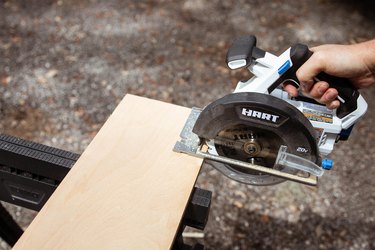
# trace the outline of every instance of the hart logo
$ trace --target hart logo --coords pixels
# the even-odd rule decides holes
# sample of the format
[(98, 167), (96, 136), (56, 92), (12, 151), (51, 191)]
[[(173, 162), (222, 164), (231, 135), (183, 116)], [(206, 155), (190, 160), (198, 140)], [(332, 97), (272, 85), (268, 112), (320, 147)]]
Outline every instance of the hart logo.
[(276, 123), (280, 116), (258, 111), (245, 108), (243, 108), (242, 111), (242, 115), (249, 116), (247, 117), (252, 117), (268, 121), (272, 121), (272, 122)]

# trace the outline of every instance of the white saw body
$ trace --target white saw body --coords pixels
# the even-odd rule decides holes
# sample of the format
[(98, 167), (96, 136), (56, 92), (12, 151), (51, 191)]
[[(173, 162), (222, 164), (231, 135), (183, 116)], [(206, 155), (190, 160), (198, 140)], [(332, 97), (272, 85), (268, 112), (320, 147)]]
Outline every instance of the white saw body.
[(225, 175), (237, 181), (252, 185), (270, 185), (279, 183), (286, 180), (290, 180), (310, 185), (317, 185), (318, 177), (322, 176), (325, 169), (329, 170), (332, 166), (332, 161), (328, 159), (322, 159), (331, 153), (337, 140), (347, 140), (356, 121), (365, 114), (368, 105), (364, 99), (348, 80), (321, 73), (315, 78), (328, 82), (330, 86), (336, 88), (339, 94), (340, 108), (333, 110), (302, 95), (292, 99), (282, 88), (284, 82), (293, 83), (298, 89), (299, 85), (295, 72), (312, 54), (306, 45), (296, 44), (277, 57), (256, 47), (256, 37), (248, 36), (236, 40), (228, 51), (227, 58), (227, 65), (232, 69), (247, 68), (254, 76), (248, 80), (239, 82), (233, 93), (223, 97), (208, 105), (203, 110), (194, 108), (181, 133), (181, 140), (176, 143), (174, 151), (181, 152), (205, 159), (204, 163), (217, 169)]
[[(339, 135), (344, 130), (350, 129), (359, 118), (364, 115), (367, 110), (367, 104), (363, 97), (359, 94), (358, 101), (358, 108), (343, 118), (339, 118), (336, 114), (336, 110), (332, 110), (322, 105), (307, 102), (292, 100), (288, 93), (280, 88), (276, 88), (270, 93), (268, 93), (268, 87), (278, 80), (283, 73), (293, 66), (293, 63), (290, 57), (291, 48), (289, 48), (279, 56), (276, 56), (268, 52), (265, 52), (265, 57), (254, 60), (248, 67), (248, 69), (254, 76), (245, 82), (240, 81), (235, 88), (234, 93), (245, 92), (255, 92), (259, 93), (270, 94), (288, 102), (300, 110), (311, 122), (317, 133), (317, 142), (319, 146), (320, 153), (324, 156), (328, 156), (332, 151)], [(292, 78), (284, 79), (282, 83), (287, 82), (293, 82), (299, 86), (299, 83)]]

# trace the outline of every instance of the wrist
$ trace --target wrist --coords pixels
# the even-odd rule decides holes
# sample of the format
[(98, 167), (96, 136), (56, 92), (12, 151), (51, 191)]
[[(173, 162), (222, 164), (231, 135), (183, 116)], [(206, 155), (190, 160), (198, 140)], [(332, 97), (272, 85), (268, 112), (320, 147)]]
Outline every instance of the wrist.
[(357, 45), (361, 47), (360, 57), (361, 56), (362, 58), (364, 63), (372, 75), (375, 75), (375, 39), (368, 41)]

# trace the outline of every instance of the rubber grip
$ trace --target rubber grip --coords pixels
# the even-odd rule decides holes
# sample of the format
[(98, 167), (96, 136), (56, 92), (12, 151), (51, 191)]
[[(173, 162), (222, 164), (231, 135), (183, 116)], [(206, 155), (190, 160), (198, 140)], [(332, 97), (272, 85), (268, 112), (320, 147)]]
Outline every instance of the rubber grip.
[(247, 67), (251, 64), (252, 60), (252, 53), (253, 49), (256, 45), (256, 37), (254, 36), (246, 36), (238, 38), (234, 41), (232, 45), (227, 52), (226, 61), (227, 64), (233, 61), (240, 60), (245, 60), (246, 62), (245, 66), (243, 67)]
[[(357, 100), (360, 95), (358, 91), (351, 83), (349, 79), (333, 76), (328, 74), (324, 72), (320, 72), (316, 77), (318, 81), (324, 81), (328, 83), (330, 88), (335, 88), (338, 92), (338, 99), (340, 102), (340, 106), (337, 110), (337, 115), (340, 119), (351, 113), (357, 109)], [(287, 72), (288, 77), (292, 77), (295, 81), (299, 82), (295, 74), (298, 68), (300, 68), (313, 54), (313, 52), (309, 50), (307, 45), (302, 44), (297, 44), (291, 47), (290, 57), (293, 64), (292, 68)]]

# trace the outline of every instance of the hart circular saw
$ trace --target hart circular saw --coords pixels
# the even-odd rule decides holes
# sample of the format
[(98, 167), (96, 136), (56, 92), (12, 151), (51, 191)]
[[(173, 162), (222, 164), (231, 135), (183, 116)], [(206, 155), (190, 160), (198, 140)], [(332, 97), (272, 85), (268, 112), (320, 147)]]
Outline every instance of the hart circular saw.
[(277, 57), (256, 47), (256, 39), (253, 35), (236, 39), (227, 54), (227, 64), (230, 69), (247, 68), (254, 76), (246, 81), (240, 81), (233, 92), (213, 102), (203, 109), (193, 108), (191, 113), (181, 133), (181, 140), (176, 143), (173, 151), (186, 153), (198, 157), (204, 158), (204, 163), (217, 169), (225, 175), (239, 182), (254, 185), (268, 185), (277, 184), (286, 180), (290, 180), (310, 185), (317, 185), (318, 178), (323, 175), (324, 169), (332, 168), (332, 161), (325, 158), (332, 152), (335, 142), (347, 139), (355, 123), (367, 110), (367, 103), (347, 79), (340, 78), (321, 73), (315, 78), (328, 82), (330, 86), (337, 89), (340, 106), (337, 110), (331, 110), (309, 98), (302, 95), (292, 98), (282, 88), (283, 82), (290, 82), (299, 87), (296, 71), (312, 54), (306, 45), (296, 44)]

